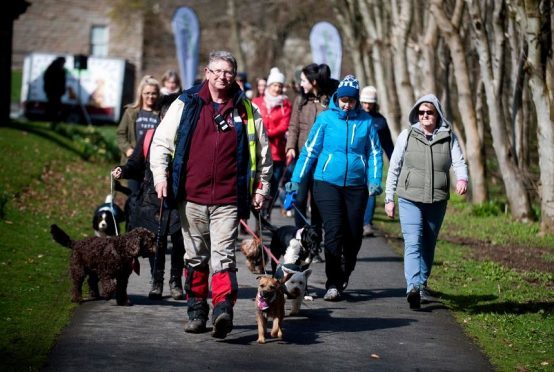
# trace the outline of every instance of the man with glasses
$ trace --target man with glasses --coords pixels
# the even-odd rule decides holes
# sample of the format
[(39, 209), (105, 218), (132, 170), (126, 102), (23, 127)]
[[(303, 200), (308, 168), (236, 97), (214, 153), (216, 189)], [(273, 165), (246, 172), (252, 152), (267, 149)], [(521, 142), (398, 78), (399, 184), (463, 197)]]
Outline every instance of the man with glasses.
[[(251, 204), (257, 211), (262, 207), (264, 200), (269, 194), (269, 183), (272, 173), (272, 163), (267, 137), (259, 111), (246, 97), (236, 82), (237, 62), (231, 53), (224, 51), (211, 52), (205, 71), (205, 81), (186, 91), (171, 105), (153, 137), (150, 161), (156, 190), (159, 198), (171, 197), (178, 204), (185, 246), (185, 289), (187, 294), (189, 321), (184, 330), (189, 333), (202, 333), (206, 331), (209, 309), (207, 301), (209, 287), (210, 265), (212, 273), (212, 337), (225, 338), (233, 327), (233, 306), (236, 301), (238, 288), (236, 274), (235, 246), (239, 220), (248, 218)], [(169, 179), (166, 171), (172, 155)]]
[(398, 196), (400, 222), (405, 245), (404, 254), (404, 269), (407, 286), (407, 300), (411, 309), (419, 309), (422, 303), (428, 302), (432, 299), (427, 288), (433, 262), (436, 241), (445, 213), (450, 190), (449, 171), (452, 166), (456, 176), (456, 192), (460, 195), (467, 193), (468, 173), (464, 157), (457, 139), (437, 97), (430, 94), (422, 97), (416, 102), (409, 114), (410, 128), (403, 130), (398, 137), (390, 162), (386, 184), (385, 209), (387, 216), (394, 219), (395, 212), (394, 193), (396, 192)]

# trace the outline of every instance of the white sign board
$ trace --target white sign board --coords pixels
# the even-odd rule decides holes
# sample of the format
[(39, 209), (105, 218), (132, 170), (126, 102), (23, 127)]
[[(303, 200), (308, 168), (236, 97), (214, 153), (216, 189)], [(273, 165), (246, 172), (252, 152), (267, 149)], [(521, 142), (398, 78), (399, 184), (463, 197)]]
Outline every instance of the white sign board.
[[(117, 122), (121, 114), (122, 97), (125, 72), (125, 60), (121, 59), (94, 57), (88, 57), (88, 65), (86, 70), (74, 70), (74, 55), (65, 55), (66, 61), (65, 65), (66, 73), (66, 92), (62, 98), (62, 103), (68, 108), (75, 108), (80, 109), (80, 104), (84, 107), (93, 121), (102, 121)], [(50, 63), (61, 55), (40, 53), (32, 53), (24, 58), (21, 98), (22, 107), (26, 116), (39, 116), (45, 113), (47, 99), (43, 87), (43, 75)]]

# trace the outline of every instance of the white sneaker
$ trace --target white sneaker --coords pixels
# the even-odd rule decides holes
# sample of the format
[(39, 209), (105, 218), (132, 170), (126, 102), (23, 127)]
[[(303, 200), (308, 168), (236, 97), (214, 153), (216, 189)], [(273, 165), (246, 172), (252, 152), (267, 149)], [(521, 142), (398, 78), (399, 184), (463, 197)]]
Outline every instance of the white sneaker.
[(340, 300), (341, 296), (340, 292), (336, 289), (338, 288), (331, 287), (333, 288), (329, 288), (323, 298), (324, 298), (325, 301), (336, 301)]
[(371, 225), (369, 224), (367, 224), (363, 226), (363, 236), (365, 237), (369, 237), (374, 236), (374, 232)]

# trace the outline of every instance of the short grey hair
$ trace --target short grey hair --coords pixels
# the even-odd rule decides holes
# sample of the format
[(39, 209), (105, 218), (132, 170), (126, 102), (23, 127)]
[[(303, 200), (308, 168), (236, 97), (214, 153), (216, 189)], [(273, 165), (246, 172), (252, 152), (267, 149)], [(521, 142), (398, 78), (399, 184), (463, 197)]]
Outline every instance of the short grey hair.
[(236, 75), (237, 71), (237, 63), (236, 59), (230, 52), (221, 50), (219, 51), (214, 51), (210, 52), (209, 57), (208, 65), (214, 62), (221, 60), (228, 62), (232, 66), (233, 70), (233, 74)]

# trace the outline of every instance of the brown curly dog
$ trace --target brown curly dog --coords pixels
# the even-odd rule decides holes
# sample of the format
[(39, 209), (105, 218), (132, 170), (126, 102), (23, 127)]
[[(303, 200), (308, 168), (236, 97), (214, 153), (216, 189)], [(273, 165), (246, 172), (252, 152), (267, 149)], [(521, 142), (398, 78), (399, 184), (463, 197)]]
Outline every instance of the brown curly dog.
[(98, 281), (100, 281), (104, 298), (109, 301), (115, 292), (117, 305), (131, 305), (127, 295), (128, 279), (133, 270), (139, 274), (138, 256), (146, 257), (155, 254), (156, 249), (155, 234), (144, 228), (137, 228), (125, 234), (115, 237), (91, 237), (76, 241), (72, 240), (61, 228), (54, 224), (51, 227), (51, 233), (54, 240), (61, 245), (70, 248), (72, 252), (70, 259), (70, 276), (73, 283), (72, 294), (72, 302), (82, 302), (82, 284), (87, 276), (91, 297), (99, 297), (98, 286)]

